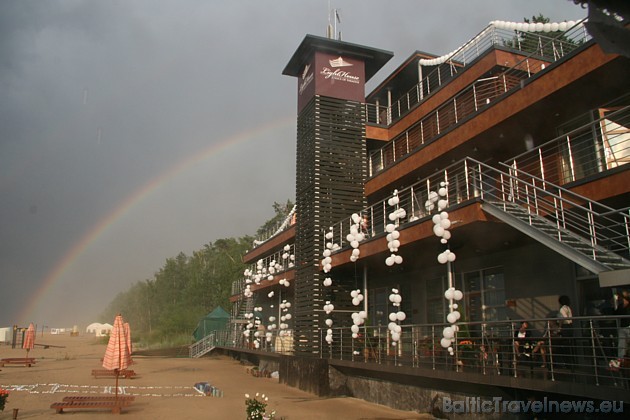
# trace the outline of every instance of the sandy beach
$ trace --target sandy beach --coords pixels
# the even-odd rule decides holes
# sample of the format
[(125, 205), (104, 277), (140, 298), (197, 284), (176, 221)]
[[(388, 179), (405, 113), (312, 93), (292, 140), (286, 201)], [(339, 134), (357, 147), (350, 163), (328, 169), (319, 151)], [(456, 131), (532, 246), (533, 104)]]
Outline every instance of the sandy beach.
[[(319, 419), (428, 419), (429, 415), (396, 410), (348, 397), (322, 398), (279, 383), (275, 378), (257, 378), (247, 373), (248, 367), (226, 356), (213, 356), (196, 359), (134, 356), (133, 370), (139, 375), (133, 379), (119, 379), (119, 393), (136, 396), (133, 404), (123, 409), (122, 416), (136, 419), (192, 419), (205, 418), (228, 419), (245, 419), (245, 394), (265, 394), (269, 399), (268, 411), (276, 410), (276, 419), (298, 420)], [(0, 419), (11, 419), (15, 408), (19, 409), (18, 419), (48, 419), (71, 418), (76, 420), (109, 417), (115, 415), (105, 409), (69, 410), (57, 415), (49, 406), (67, 396), (84, 395), (114, 395), (115, 378), (95, 378), (91, 375), (92, 369), (99, 369), (106, 346), (92, 336), (82, 335), (77, 336), (37, 334), (36, 343), (51, 345), (48, 349), (37, 345), (28, 355), (38, 361), (33, 367), (7, 366), (0, 368), (0, 386), (10, 392), (4, 412), (0, 412)], [(207, 382), (222, 391), (223, 397), (204, 396), (194, 388), (194, 383)], [(0, 345), (0, 358), (25, 357), (27, 351)]]

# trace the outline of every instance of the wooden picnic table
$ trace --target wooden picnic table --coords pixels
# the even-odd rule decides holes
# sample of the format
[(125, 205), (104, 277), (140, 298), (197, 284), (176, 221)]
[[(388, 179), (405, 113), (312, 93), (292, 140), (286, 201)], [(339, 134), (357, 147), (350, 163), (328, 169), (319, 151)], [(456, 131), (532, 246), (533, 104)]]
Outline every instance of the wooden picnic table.
[(120, 414), (122, 407), (128, 406), (131, 402), (123, 400), (118, 400), (104, 400), (100, 401), (80, 400), (71, 400), (53, 403), (49, 408), (55, 409), (58, 414), (64, 413), (63, 409), (96, 409), (103, 408), (111, 410), (114, 414)]
[(23, 365), (29, 367), (30, 367), (36, 363), (36, 362), (35, 358), (2, 358), (4, 359), (0, 359), (0, 367), (4, 367), (6, 365)]
[(127, 395), (121, 395), (117, 396), (109, 395), (91, 395), (89, 396), (67, 396), (63, 398), (63, 402), (78, 401), (92, 401), (90, 402), (99, 401), (119, 401), (123, 405), (128, 405), (135, 400), (135, 396)]

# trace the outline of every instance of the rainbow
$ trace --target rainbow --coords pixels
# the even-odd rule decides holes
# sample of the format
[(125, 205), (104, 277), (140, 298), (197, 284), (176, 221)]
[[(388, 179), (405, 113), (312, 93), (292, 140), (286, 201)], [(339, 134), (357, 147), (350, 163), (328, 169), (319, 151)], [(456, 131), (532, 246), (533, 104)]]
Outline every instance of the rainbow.
[(27, 321), (39, 303), (50, 289), (93, 242), (122, 217), (160, 187), (187, 170), (206, 160), (229, 147), (288, 126), (295, 121), (295, 116), (284, 117), (239, 133), (214, 144), (202, 151), (180, 161), (132, 193), (124, 200), (110, 213), (97, 222), (88, 232), (78, 240), (45, 277), (28, 302), (22, 306), (22, 311), (18, 314), (17, 321)]

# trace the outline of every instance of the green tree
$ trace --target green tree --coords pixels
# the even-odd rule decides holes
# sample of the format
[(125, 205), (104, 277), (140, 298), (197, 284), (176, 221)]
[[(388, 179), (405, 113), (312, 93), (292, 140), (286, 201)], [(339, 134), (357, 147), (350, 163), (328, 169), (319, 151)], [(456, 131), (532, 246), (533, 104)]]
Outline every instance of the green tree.
[[(516, 35), (509, 41), (504, 41), (504, 45), (514, 48), (526, 53), (532, 53), (544, 57), (555, 59), (573, 50), (579, 44), (574, 41), (566, 37), (562, 31), (540, 32), (527, 32), (515, 30)], [(531, 20), (527, 18), (523, 19), (525, 23), (550, 23), (550, 19), (541, 14), (537, 16), (532, 16)]]
[[(189, 341), (199, 319), (219, 305), (229, 311), (231, 305), (229, 300), (234, 282), (242, 278), (245, 265), (242, 261), (242, 257), (250, 247), (253, 239), (250, 235), (238, 238), (224, 238), (205, 245), (190, 256), (180, 252), (177, 256), (167, 259), (162, 267), (154, 274), (154, 278), (137, 282), (127, 290), (118, 294), (102, 313), (102, 322), (112, 322), (116, 314), (121, 313), (129, 323), (134, 337), (140, 336), (157, 343), (171, 341), (174, 335)], [(274, 203), (274, 217), (266, 222), (258, 231), (282, 222), (293, 206), (289, 200), (284, 204)]]
[(286, 203), (273, 202), (273, 208), (275, 215), (261, 226), (256, 232), (256, 236), (259, 237), (267, 233), (275, 231), (284, 221), (294, 206), (291, 200), (287, 200)]

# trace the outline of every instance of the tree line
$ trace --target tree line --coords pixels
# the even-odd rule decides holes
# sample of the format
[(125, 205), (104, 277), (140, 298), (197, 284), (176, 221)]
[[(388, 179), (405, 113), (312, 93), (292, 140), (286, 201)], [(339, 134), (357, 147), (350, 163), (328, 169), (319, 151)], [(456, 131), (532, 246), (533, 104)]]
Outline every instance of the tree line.
[[(242, 260), (242, 255), (252, 247), (253, 239), (252, 235), (243, 237), (218, 239), (203, 246), (203, 248), (195, 251), (189, 256), (181, 252), (176, 256), (167, 259), (162, 267), (155, 273), (153, 278), (137, 282), (127, 290), (119, 293), (104, 310), (101, 317), (103, 321), (111, 322), (117, 313), (121, 313), (130, 325), (135, 337), (141, 337), (146, 343), (155, 343), (179, 337), (181, 341), (189, 340), (200, 318), (219, 306), (230, 312), (231, 305), (229, 301), (233, 282), (241, 278), (246, 267)], [(293, 206), (290, 200), (283, 204), (274, 203), (273, 207), (275, 215), (257, 230), (256, 236), (284, 219)]]

